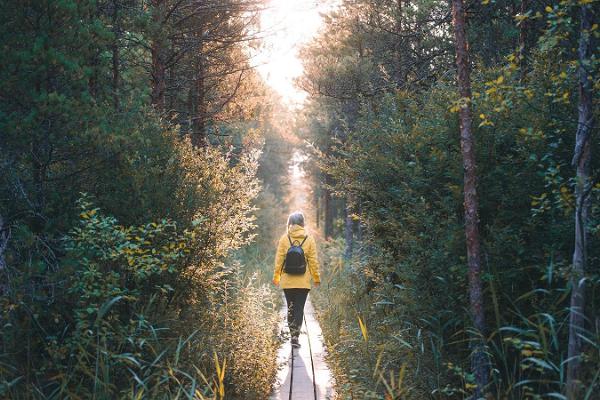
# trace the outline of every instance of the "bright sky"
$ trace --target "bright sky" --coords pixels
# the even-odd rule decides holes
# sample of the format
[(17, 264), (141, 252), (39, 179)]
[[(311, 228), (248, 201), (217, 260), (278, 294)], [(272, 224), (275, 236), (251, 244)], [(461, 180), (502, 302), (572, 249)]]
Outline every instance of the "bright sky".
[(270, 0), (267, 5), (267, 9), (262, 12), (261, 19), (262, 30), (267, 32), (263, 47), (257, 57), (259, 65), (258, 70), (267, 83), (279, 93), (290, 107), (301, 105), (306, 97), (306, 93), (294, 85), (294, 79), (301, 75), (303, 68), (298, 52), (299, 48), (316, 35), (322, 23), (321, 13), (330, 11), (335, 0)]

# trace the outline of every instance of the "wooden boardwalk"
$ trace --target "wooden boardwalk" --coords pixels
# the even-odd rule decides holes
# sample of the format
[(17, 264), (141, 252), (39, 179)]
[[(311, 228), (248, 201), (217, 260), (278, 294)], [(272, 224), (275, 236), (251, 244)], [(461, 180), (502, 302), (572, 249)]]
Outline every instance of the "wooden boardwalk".
[[(323, 341), (321, 329), (315, 317), (315, 313), (309, 295), (305, 307), (305, 319), (299, 339), (301, 347), (293, 350), (293, 360), (292, 356), (292, 349), (289, 340), (284, 343), (279, 351), (278, 357), (279, 369), (276, 382), (270, 400), (334, 400), (334, 381), (331, 373), (325, 361), (326, 350)], [(285, 321), (285, 305), (280, 315), (283, 321), (282, 330), (288, 331)]]

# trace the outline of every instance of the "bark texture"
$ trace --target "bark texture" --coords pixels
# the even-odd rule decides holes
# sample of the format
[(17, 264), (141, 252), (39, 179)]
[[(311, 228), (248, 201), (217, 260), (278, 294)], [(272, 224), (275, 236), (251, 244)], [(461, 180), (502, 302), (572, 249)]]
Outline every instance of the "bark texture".
[(579, 47), (578, 49), (579, 65), (578, 73), (579, 85), (578, 124), (574, 154), (572, 162), (577, 169), (576, 192), (575, 229), (575, 241), (573, 257), (573, 265), (571, 277), (571, 293), (569, 327), (568, 357), (569, 361), (567, 368), (567, 399), (574, 400), (580, 398), (580, 388), (579, 381), (582, 346), (581, 334), (583, 334), (585, 319), (585, 290), (584, 277), (586, 264), (588, 235), (587, 227), (589, 221), (591, 202), (589, 194), (590, 179), (591, 145), (590, 136), (594, 125), (592, 105), (592, 88), (588, 66), (592, 51), (590, 36), (592, 13), (590, 5), (583, 5), (580, 12), (581, 19)]
[(206, 133), (207, 105), (205, 76), (206, 71), (203, 52), (202, 39), (199, 37), (198, 60), (196, 67), (196, 82), (195, 103), (192, 112), (191, 110), (192, 120), (192, 144), (196, 147), (202, 147), (206, 145)]
[(10, 280), (8, 276), (8, 272), (6, 262), (5, 253), (7, 249), (9, 241), (9, 230), (4, 221), (2, 215), (0, 215), (0, 295), (3, 296), (7, 295), (9, 291), (9, 284)]
[(113, 34), (114, 36), (112, 46), (112, 71), (113, 101), (114, 109), (119, 110), (120, 108), (120, 95), (119, 91), (120, 81), (120, 56), (119, 43), (121, 30), (119, 24), (119, 3), (117, 0), (113, 0), (112, 22), (113, 26)]
[[(151, 55), (152, 59), (151, 66), (151, 102), (159, 111), (164, 111), (165, 105), (166, 75), (166, 70), (164, 50), (162, 41), (158, 37), (158, 33), (156, 33), (151, 45)], [(153, 18), (154, 29), (158, 32), (160, 32), (160, 27), (164, 21), (164, 17), (165, 7), (164, 0), (152, 0), (151, 4), (153, 8)]]
[[(519, 22), (519, 63), (520, 67), (521, 79), (523, 79), (526, 72), (527, 65), (526, 60), (529, 54), (528, 52), (529, 50), (527, 40), (528, 42), (528, 38), (529, 22), (527, 18)], [(529, 0), (521, 0), (520, 15), (525, 15), (529, 9)]]
[(334, 204), (331, 191), (332, 178), (328, 175), (324, 173), (323, 180), (324, 186), (322, 189), (322, 210), (321, 212), (323, 216), (323, 232), (326, 238), (329, 238), (333, 236), (334, 209)]
[(331, 194), (329, 189), (325, 188), (323, 191), (323, 203), (324, 225), (324, 233), (326, 238), (329, 238), (333, 236), (333, 209)]
[(452, 13), (455, 37), (456, 57), (459, 93), (461, 97), (462, 105), (459, 110), (461, 145), (464, 173), (464, 196), (465, 230), (467, 249), (470, 306), (474, 327), (477, 332), (477, 337), (472, 338), (472, 350), (471, 363), (477, 386), (474, 398), (481, 398), (488, 383), (489, 371), (489, 366), (485, 352), (485, 321), (481, 275), (480, 239), (479, 228), (476, 162), (472, 129), (470, 65), (466, 34), (464, 5), (462, 0), (452, 0)]
[(315, 211), (315, 215), (316, 229), (320, 228), (321, 211), (320, 210), (320, 194), (318, 190), (314, 191), (313, 203)]
[(344, 253), (346, 259), (351, 259), (353, 253), (354, 241), (354, 221), (352, 217), (352, 211), (350, 206), (346, 205), (344, 209), (345, 224), (344, 228), (345, 238), (345, 255)]
[(4, 254), (8, 244), (8, 231), (6, 227), (4, 226), (4, 222), (2, 217), (0, 214), (0, 273), (5, 270), (6, 267)]
[(402, 23), (403, 15), (402, 0), (397, 0), (396, 3), (397, 13), (395, 25), (395, 29), (397, 37), (395, 41), (395, 50), (394, 54), (395, 58), (396, 74), (396, 84), (398, 88), (403, 87), (406, 83), (406, 79), (404, 70), (402, 53), (404, 49), (402, 36), (403, 32), (403, 28)]

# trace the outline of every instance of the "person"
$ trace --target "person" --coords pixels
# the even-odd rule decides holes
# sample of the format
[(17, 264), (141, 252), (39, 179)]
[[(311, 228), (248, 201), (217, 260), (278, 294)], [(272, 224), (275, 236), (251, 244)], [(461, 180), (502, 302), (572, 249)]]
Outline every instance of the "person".
[[(282, 235), (278, 243), (275, 259), (273, 283), (283, 289), (285, 296), (288, 310), (287, 317), (288, 326), (290, 330), (292, 347), (300, 347), (298, 339), (304, 315), (304, 306), (312, 284), (316, 289), (320, 284), (320, 267), (317, 254), (317, 249), (314, 236), (308, 235), (305, 229), (305, 220), (303, 212), (297, 211), (289, 215), (287, 223), (287, 232)], [(304, 274), (289, 274), (285, 272), (285, 264), (286, 256), (292, 244), (301, 245), (306, 261), (306, 269)]]

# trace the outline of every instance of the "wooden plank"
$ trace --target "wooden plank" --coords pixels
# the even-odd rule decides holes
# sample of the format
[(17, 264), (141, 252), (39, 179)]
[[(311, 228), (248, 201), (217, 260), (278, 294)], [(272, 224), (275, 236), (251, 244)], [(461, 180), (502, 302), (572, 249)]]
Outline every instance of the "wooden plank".
[[(314, 400), (313, 375), (311, 361), (311, 350), (312, 352), (312, 361), (314, 366), (317, 400), (331, 400), (335, 398), (333, 377), (325, 359), (326, 351), (323, 341), (321, 329), (315, 317), (314, 307), (308, 298), (305, 307), (305, 323), (302, 328), (299, 340), (301, 347), (294, 350), (294, 367), (292, 372), (290, 359), (291, 353), (291, 345), (289, 340), (284, 343), (278, 352), (278, 363), (280, 367), (277, 375), (277, 379), (270, 400), (289, 400), (290, 382), (293, 373), (292, 400)], [(281, 310), (282, 330), (289, 338), (289, 333), (285, 321), (286, 307)]]

